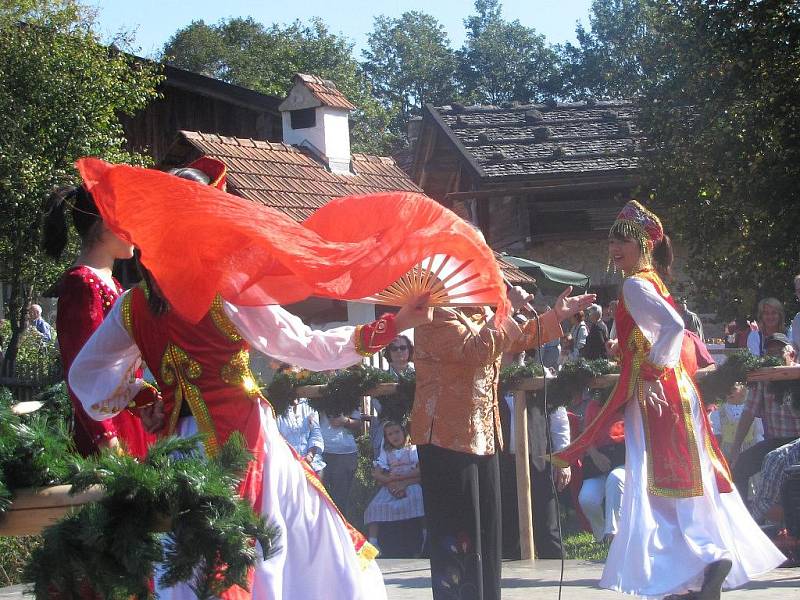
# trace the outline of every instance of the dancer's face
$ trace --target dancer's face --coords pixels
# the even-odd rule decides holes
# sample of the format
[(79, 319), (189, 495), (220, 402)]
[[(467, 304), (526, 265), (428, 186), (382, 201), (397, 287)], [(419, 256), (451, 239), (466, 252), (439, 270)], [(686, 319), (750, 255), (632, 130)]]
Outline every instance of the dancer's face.
[(633, 239), (611, 236), (608, 241), (608, 246), (609, 256), (618, 270), (620, 270), (625, 273), (630, 273), (635, 271), (641, 260), (641, 250), (637, 241)]
[(100, 242), (107, 248), (114, 258), (119, 259), (129, 259), (133, 257), (134, 246), (130, 244), (118, 236), (106, 226), (105, 222), (100, 222), (101, 229)]

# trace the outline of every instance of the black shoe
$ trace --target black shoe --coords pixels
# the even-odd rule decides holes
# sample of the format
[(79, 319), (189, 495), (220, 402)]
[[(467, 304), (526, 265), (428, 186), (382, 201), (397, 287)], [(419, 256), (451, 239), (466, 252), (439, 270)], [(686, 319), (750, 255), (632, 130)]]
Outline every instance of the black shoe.
[(732, 567), (732, 561), (728, 559), (722, 559), (712, 563), (706, 567), (702, 586), (696, 597), (699, 600), (720, 600), (721, 594), (721, 588), (724, 581)]

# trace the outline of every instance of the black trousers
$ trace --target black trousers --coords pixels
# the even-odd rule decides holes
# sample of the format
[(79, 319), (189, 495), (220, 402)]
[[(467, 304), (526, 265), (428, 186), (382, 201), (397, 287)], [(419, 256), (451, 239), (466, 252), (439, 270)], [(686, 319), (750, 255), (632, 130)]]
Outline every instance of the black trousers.
[(418, 446), (424, 504), (429, 535), (433, 600), (457, 598), (468, 600), (499, 600), (501, 592), (501, 511), (498, 455), (482, 456), (453, 451), (428, 444)]
[(749, 485), (749, 478), (761, 472), (763, 461), (767, 453), (795, 440), (795, 438), (770, 438), (757, 443), (741, 453), (736, 461), (732, 474), (736, 486), (743, 500), (747, 505)]

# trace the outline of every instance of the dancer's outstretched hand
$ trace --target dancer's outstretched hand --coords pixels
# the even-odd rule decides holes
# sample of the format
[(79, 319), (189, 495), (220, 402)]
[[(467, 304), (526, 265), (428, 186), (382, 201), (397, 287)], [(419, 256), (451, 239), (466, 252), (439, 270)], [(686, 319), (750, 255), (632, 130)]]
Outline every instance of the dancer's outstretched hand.
[(425, 293), (410, 299), (400, 310), (396, 315), (395, 319), (395, 323), (398, 333), (424, 324), (430, 323), (433, 319), (433, 308), (428, 306), (430, 299), (430, 293)]
[(656, 380), (657, 381), (644, 381), (644, 395), (646, 403), (655, 410), (659, 417), (662, 415), (663, 410), (669, 406), (664, 393), (663, 387), (660, 381)]
[(596, 294), (586, 294), (569, 297), (569, 295), (572, 291), (572, 286), (568, 286), (555, 302), (553, 308), (559, 321), (565, 320), (578, 312), (587, 308), (596, 301)]

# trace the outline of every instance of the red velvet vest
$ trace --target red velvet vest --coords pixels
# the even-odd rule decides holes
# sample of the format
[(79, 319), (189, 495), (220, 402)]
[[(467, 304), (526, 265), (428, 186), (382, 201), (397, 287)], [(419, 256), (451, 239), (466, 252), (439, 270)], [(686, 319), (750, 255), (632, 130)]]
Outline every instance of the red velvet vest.
[(146, 294), (142, 287), (136, 287), (126, 295), (122, 309), (123, 321), (158, 383), (165, 405), (165, 425), (160, 435), (174, 435), (183, 402), (187, 403), (201, 433), (205, 435), (204, 442), (206, 453), (212, 458), (235, 430), (242, 433), (255, 460), (241, 489), (242, 496), (256, 504), (260, 495), (261, 471), (263, 467), (263, 438), (258, 405), (264, 400), (249, 368), (249, 352), (247, 342), (243, 340), (224, 312), (218, 296), (211, 309), (198, 324), (193, 325), (180, 318), (172, 310), (156, 317), (149, 309)]

